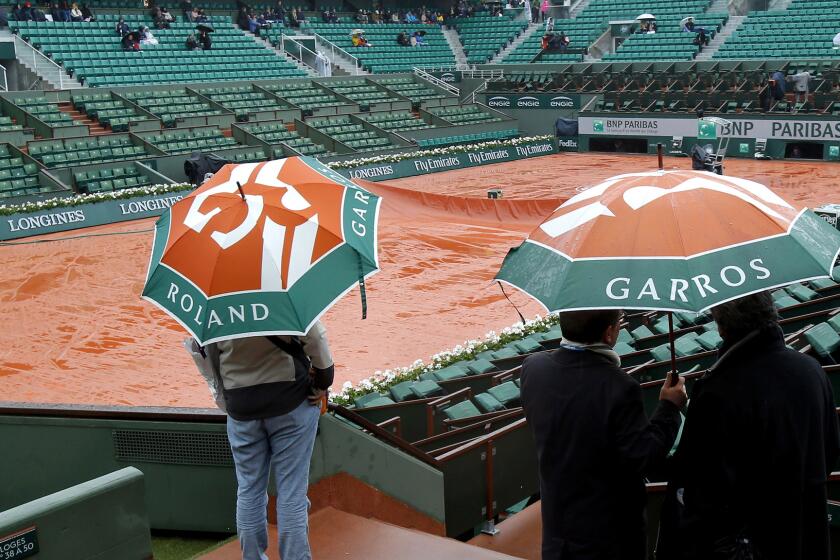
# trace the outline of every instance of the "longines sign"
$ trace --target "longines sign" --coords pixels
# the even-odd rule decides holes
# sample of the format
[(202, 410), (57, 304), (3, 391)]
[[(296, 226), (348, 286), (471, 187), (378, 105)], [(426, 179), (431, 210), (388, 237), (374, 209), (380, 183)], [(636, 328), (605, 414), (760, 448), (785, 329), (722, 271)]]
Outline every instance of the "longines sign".
[(70, 207), (60, 207), (36, 212), (15, 214), (0, 216), (0, 241), (58, 232), (131, 220), (157, 216), (183, 197), (189, 191), (184, 191), (117, 200), (109, 200)]
[(576, 94), (565, 94), (561, 93), (555, 94), (533, 93), (535, 94), (487, 94), (485, 103), (490, 107), (498, 109), (533, 109), (556, 110), (571, 110), (580, 108), (580, 96)]
[[(731, 124), (723, 126), (718, 125), (716, 131), (717, 137), (726, 136), (734, 138), (755, 139), (840, 141), (840, 120), (756, 119), (731, 118), (724, 116)], [(665, 136), (702, 137), (699, 133), (698, 118), (662, 118), (638, 116), (584, 116), (578, 118), (579, 126), (579, 133), (584, 135), (633, 136)]]

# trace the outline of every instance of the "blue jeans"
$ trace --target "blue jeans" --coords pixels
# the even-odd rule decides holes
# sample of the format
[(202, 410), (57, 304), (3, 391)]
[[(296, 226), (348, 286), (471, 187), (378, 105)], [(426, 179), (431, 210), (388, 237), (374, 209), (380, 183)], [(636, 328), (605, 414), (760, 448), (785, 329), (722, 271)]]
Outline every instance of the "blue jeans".
[(309, 405), (308, 399), (288, 414), (257, 420), (241, 421), (228, 417), (227, 431), (234, 461), (238, 485), (236, 519), (243, 560), (269, 560), (265, 552), (268, 546), (267, 515), (269, 468), (273, 469), (276, 484), (279, 549), (282, 560), (308, 560), (312, 558), (308, 538), (308, 501), (307, 496), (309, 469), (321, 407)]

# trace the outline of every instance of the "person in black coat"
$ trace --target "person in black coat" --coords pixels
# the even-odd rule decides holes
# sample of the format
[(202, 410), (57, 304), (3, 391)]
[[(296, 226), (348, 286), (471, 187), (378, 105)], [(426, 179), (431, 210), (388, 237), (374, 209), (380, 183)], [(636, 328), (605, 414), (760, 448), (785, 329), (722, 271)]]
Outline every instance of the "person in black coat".
[(646, 556), (645, 508), (646, 498), (643, 473), (655, 464), (664, 461), (676, 438), (680, 423), (679, 411), (686, 399), (683, 379), (674, 386), (666, 382), (660, 393), (660, 403), (650, 420), (645, 416), (639, 383), (619, 368), (620, 358), (613, 350), (620, 330), (621, 312), (616, 310), (562, 312), (559, 318), (564, 338), (559, 350), (529, 356), (522, 365), (521, 395), (528, 424), (535, 437), (538, 456), (543, 528), (542, 560), (644, 560)]
[(717, 362), (694, 384), (681, 441), (676, 452), (661, 524), (657, 556), (658, 560), (711, 560), (731, 558), (736, 539), (750, 541), (760, 560), (828, 560), (830, 553), (826, 501), (826, 481), (840, 454), (840, 438), (833, 394), (826, 374), (815, 360), (786, 346), (770, 293), (762, 292), (711, 309), (723, 341)]

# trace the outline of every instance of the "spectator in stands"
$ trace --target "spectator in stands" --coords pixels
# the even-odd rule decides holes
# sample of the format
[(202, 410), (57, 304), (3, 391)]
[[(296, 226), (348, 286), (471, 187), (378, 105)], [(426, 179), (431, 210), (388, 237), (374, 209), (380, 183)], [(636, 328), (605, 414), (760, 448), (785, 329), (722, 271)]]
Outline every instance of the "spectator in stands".
[(410, 40), (405, 32), (400, 32), (397, 36), (396, 41), (398, 45), (405, 46), (411, 46)]
[(95, 21), (95, 16), (92, 11), (87, 4), (82, 4), (81, 10), (82, 12), (82, 18), (84, 22), (88, 22)]
[(131, 52), (136, 52), (141, 50), (138, 34), (135, 32), (129, 32), (122, 37), (121, 41), (121, 45), (123, 50)]
[(212, 42), (210, 34), (207, 30), (204, 29), (199, 32), (198, 40), (201, 45), (203, 50), (211, 50)]
[(398, 12), (394, 11), (391, 15), (391, 23), (399, 23), (400, 21), (400, 16)]
[(562, 30), (556, 37), (556, 44), (555, 48), (561, 52), (565, 52), (570, 44), (570, 40)]
[(153, 19), (154, 25), (156, 29), (169, 29), (170, 25), (165, 16), (167, 14), (164, 12), (165, 8), (154, 8), (153, 11)]
[(834, 37), (832, 41), (833, 45), (833, 48), (837, 49), (840, 48), (840, 32), (838, 32)]
[(793, 75), (791, 79), (793, 83), (794, 94), (796, 103), (806, 102), (809, 94), (809, 83), (812, 75), (806, 71), (802, 72), (799, 72)]
[(773, 100), (777, 101), (781, 101), (785, 99), (786, 89), (786, 81), (784, 73), (778, 70), (771, 73), (769, 83), (770, 90)]
[(550, 5), (549, 0), (543, 0), (540, 8), (540, 12), (542, 17), (542, 20), (544, 23), (549, 16)]
[(8, 15), (5, 8), (1, 6), (0, 7), (0, 28), (7, 27), (8, 27)]
[(351, 40), (352, 46), (357, 47), (372, 47), (372, 45), (366, 40), (362, 34), (357, 33), (352, 35)]
[(160, 43), (154, 36), (150, 30), (148, 26), (141, 26), (138, 32), (139, 41), (141, 46), (156, 45)]
[(325, 7), (324, 7), (321, 12), (321, 17), (323, 22), (328, 23), (330, 22), (329, 14), (329, 10)]
[(198, 50), (200, 47), (198, 42), (194, 34), (190, 34), (187, 39), (185, 44), (188, 51)]
[(250, 18), (248, 13), (247, 8), (243, 7), (239, 11), (237, 19), (237, 24), (240, 29), (244, 31), (250, 31)]
[(675, 386), (671, 386), (670, 373), (659, 394), (659, 404), (649, 421), (644, 411), (640, 384), (620, 368), (620, 357), (613, 349), (619, 337), (623, 313), (617, 309), (561, 312), (560, 321), (563, 339), (558, 350), (530, 355), (524, 360), (521, 373), (521, 397), (529, 428), (534, 435), (538, 459), (543, 528), (542, 559), (580, 560), (584, 559), (643, 560), (647, 557), (644, 509), (645, 503), (644, 476), (658, 463), (664, 461), (676, 438), (680, 423), (680, 410), (686, 403), (684, 380), (680, 378)]
[(289, 25), (294, 28), (300, 28), (300, 22), (297, 9), (293, 7), (289, 14)]
[(658, 560), (736, 558), (735, 550), (753, 548), (753, 552), (739, 557), (769, 560), (826, 560), (830, 557), (826, 481), (840, 455), (840, 435), (831, 384), (819, 363), (802, 352), (787, 348), (771, 293), (761, 292), (714, 307), (711, 312), (723, 341), (717, 360), (694, 385), (663, 508), (657, 556)]
[(118, 36), (124, 37), (130, 32), (130, 28), (126, 23), (123, 17), (120, 17), (115, 27), (115, 31)]
[(53, 22), (60, 22), (64, 21), (63, 18), (63, 11), (59, 7), (58, 3), (53, 3), (50, 8), (50, 16)]
[(249, 560), (268, 557), (263, 553), (268, 546), (267, 521), (267, 489), (270, 473), (274, 474), (277, 498), (277, 530), (279, 537), (280, 558), (291, 560), (312, 559), (308, 541), (307, 494), (310, 463), (320, 415), (320, 405), (334, 377), (334, 366), (324, 327), (317, 321), (307, 334), (301, 338), (259, 336), (219, 342), (210, 346), (211, 361), (218, 364), (228, 416), (227, 429), (238, 484), (236, 518), (242, 557)]
[(82, 13), (81, 9), (79, 8), (78, 4), (74, 3), (71, 5), (70, 16), (70, 20), (74, 22), (80, 22), (83, 20)]
[(181, 4), (180, 4), (182, 11), (183, 16), (185, 21), (193, 22), (192, 18), (191, 20), (193, 7), (192, 4), (192, 0), (181, 0)]
[(194, 18), (194, 22), (199, 23), (205, 23), (209, 20), (207, 16), (203, 9), (193, 9)]
[(67, 22), (71, 21), (71, 10), (67, 0), (62, 0), (59, 2), (59, 6), (62, 12), (62, 21)]
[(409, 24), (415, 24), (419, 21), (418, 20), (414, 13), (410, 10), (406, 13), (404, 23)]
[(415, 31), (412, 36), (414, 40), (414, 46), (423, 46), (427, 44), (424, 37), (425, 33), (424, 31)]

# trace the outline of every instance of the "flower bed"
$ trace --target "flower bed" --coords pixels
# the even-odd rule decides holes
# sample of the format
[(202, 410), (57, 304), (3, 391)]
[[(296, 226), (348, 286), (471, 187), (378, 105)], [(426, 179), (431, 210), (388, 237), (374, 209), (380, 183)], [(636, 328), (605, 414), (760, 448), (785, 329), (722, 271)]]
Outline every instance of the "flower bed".
[(177, 184), (161, 184), (99, 193), (83, 194), (67, 197), (56, 197), (44, 200), (27, 202), (19, 204), (5, 205), (0, 205), (0, 215), (25, 214), (58, 208), (69, 207), (108, 201), (163, 194), (194, 189), (193, 185), (182, 183)]
[(332, 162), (325, 164), (333, 169), (347, 169), (385, 163), (394, 163), (405, 160), (437, 156), (441, 156), (478, 151), (496, 148), (513, 147), (520, 145), (543, 141), (550, 141), (554, 138), (549, 135), (540, 135), (500, 141), (493, 141), (471, 144), (460, 144), (446, 147), (399, 153), (356, 159)]
[(345, 406), (352, 404), (354, 399), (373, 392), (387, 392), (390, 387), (402, 382), (417, 380), (421, 374), (441, 369), (460, 361), (474, 359), (479, 352), (497, 350), (510, 343), (537, 332), (542, 332), (559, 322), (559, 314), (550, 314), (544, 317), (537, 315), (534, 319), (505, 328), (498, 333), (491, 331), (486, 334), (483, 340), (469, 340), (453, 348), (433, 355), (429, 364), (419, 359), (409, 366), (381, 371), (376, 371), (371, 377), (364, 379), (354, 386), (351, 382), (345, 382), (340, 392), (330, 395), (330, 401)]

